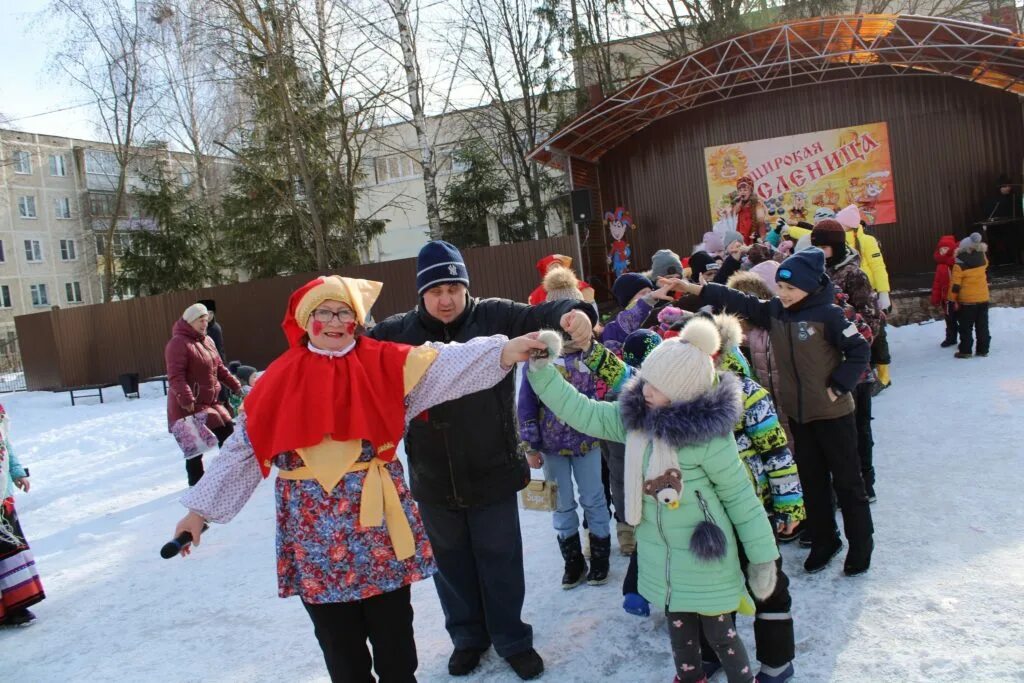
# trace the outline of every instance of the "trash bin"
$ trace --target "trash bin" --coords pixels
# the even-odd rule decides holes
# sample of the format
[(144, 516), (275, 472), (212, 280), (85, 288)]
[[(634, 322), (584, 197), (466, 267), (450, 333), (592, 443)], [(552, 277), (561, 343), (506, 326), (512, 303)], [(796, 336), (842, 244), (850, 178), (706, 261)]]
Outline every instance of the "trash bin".
[(133, 397), (140, 398), (140, 381), (138, 373), (126, 373), (119, 376), (119, 382), (127, 399)]

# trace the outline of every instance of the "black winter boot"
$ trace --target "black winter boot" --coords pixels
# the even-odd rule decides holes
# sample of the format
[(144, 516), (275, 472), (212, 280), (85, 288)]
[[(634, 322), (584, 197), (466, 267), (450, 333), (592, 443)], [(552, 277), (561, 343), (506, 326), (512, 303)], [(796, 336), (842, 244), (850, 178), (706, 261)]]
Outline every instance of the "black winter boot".
[(839, 552), (843, 547), (842, 541), (836, 536), (822, 544), (814, 543), (804, 565), (805, 569), (808, 573), (816, 573), (826, 568), (829, 563)]
[(870, 563), (874, 545), (873, 539), (869, 539), (866, 543), (861, 543), (856, 546), (851, 542), (850, 547), (844, 565), (844, 574), (849, 577), (858, 576), (867, 572), (870, 567)]
[(587, 571), (587, 566), (582, 553), (580, 535), (577, 533), (569, 537), (557, 539), (565, 565), (562, 581), (562, 588), (567, 590), (576, 587), (583, 581)]
[(607, 582), (609, 570), (610, 544), (610, 536), (602, 538), (590, 534), (591, 562), (590, 570), (587, 576), (587, 581), (588, 585), (602, 585)]

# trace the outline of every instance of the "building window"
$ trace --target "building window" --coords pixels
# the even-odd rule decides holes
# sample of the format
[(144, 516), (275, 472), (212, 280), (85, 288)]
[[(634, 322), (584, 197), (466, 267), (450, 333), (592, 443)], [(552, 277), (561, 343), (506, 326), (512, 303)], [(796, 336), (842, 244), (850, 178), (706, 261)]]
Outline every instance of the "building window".
[[(113, 215), (116, 202), (116, 198), (114, 194), (100, 193), (91, 192), (88, 197), (90, 217), (110, 217)], [(128, 217), (128, 209), (129, 199), (126, 195), (123, 199), (120, 217)]]
[(82, 297), (80, 283), (76, 281), (74, 282), (65, 283), (66, 292), (66, 296), (68, 303), (82, 303)]
[(378, 183), (382, 183), (416, 177), (420, 171), (418, 162), (412, 158), (406, 155), (394, 155), (386, 157), (380, 157), (375, 160), (375, 165), (377, 180)]
[(67, 175), (64, 155), (60, 154), (56, 154), (51, 156), (50, 154), (49, 161), (50, 176), (63, 177)]
[(0, 285), (0, 308), (12, 308), (12, 302), (11, 298), (10, 289), (8, 285)]
[(61, 261), (72, 261), (77, 260), (76, 244), (74, 239), (60, 239)]
[(6, 262), (5, 261), (5, 249), (4, 245), (3, 240), (0, 240), (0, 263)]
[(47, 287), (45, 284), (30, 285), (30, 290), (33, 307), (49, 306)]
[(25, 240), (24, 244), (27, 262), (41, 262), (43, 259), (41, 247), (41, 242), (38, 240)]
[(55, 217), (58, 219), (71, 219), (70, 199), (66, 197), (61, 198), (57, 198), (54, 200), (55, 210)]
[(87, 174), (110, 176), (119, 176), (120, 167), (117, 158), (114, 153), (106, 151), (93, 149), (85, 151), (85, 169)]
[(181, 169), (179, 173), (180, 181), (181, 185), (186, 188), (191, 186), (193, 181), (192, 174), (189, 169)]
[(31, 155), (29, 151), (19, 150), (13, 153), (14, 170), (16, 174), (32, 174), (31, 161)]
[(21, 196), (18, 198), (19, 212), (20, 217), (28, 219), (33, 219), (37, 218), (35, 196)]

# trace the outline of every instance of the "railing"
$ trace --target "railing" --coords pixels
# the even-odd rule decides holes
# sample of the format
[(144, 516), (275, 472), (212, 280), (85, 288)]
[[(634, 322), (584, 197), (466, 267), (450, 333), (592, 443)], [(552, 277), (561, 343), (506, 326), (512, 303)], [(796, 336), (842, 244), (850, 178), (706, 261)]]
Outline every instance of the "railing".
[(18, 343), (18, 339), (14, 337), (0, 342), (0, 393), (5, 393), (26, 390), (26, 385), (21, 355)]

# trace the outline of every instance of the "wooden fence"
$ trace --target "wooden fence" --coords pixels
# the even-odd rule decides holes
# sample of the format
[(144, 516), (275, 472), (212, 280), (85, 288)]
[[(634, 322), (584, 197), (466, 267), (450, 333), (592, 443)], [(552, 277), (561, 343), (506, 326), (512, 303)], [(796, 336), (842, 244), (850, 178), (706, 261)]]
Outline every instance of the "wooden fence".
[[(84, 385), (114, 383), (123, 373), (137, 373), (142, 380), (165, 373), (163, 352), (174, 323), (188, 306), (200, 299), (216, 300), (217, 318), (223, 328), (227, 357), (262, 369), (287, 347), (280, 326), (290, 293), (317, 274), (302, 274), (187, 291), (20, 316), (15, 319), (28, 390), (51, 390)], [(467, 249), (464, 254), (470, 276), (472, 294), (481, 297), (501, 297), (524, 302), (539, 280), (534, 263), (549, 253), (575, 254), (572, 237), (565, 236), (514, 244)], [(349, 267), (337, 273), (384, 282), (385, 286), (371, 313), (376, 320), (413, 308), (418, 302), (415, 285), (415, 258)]]

